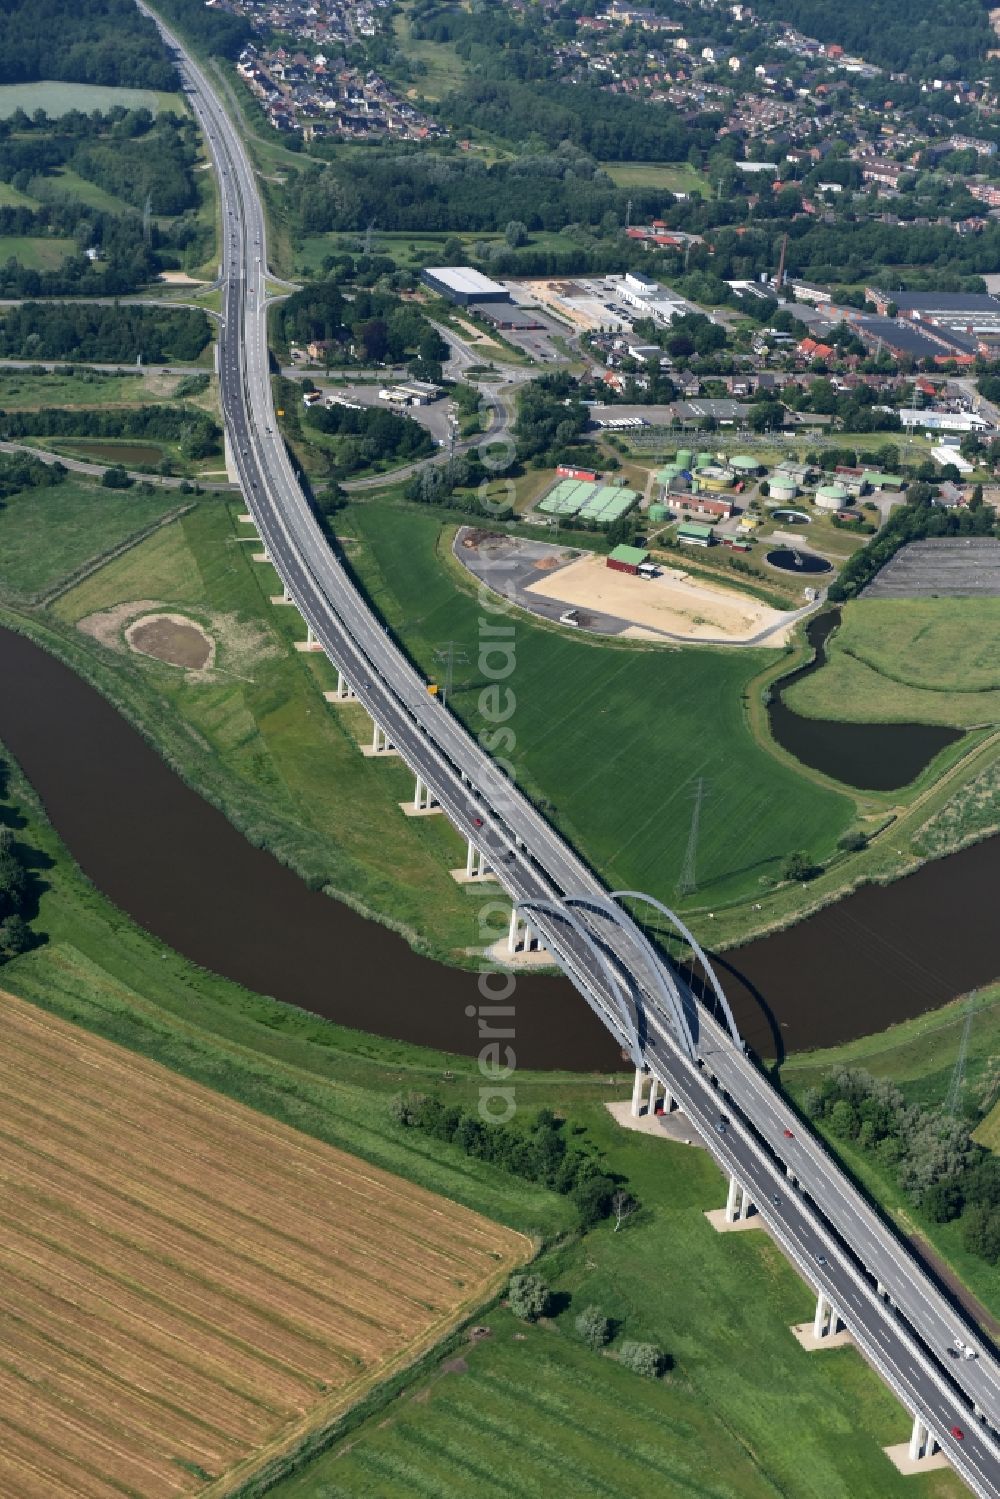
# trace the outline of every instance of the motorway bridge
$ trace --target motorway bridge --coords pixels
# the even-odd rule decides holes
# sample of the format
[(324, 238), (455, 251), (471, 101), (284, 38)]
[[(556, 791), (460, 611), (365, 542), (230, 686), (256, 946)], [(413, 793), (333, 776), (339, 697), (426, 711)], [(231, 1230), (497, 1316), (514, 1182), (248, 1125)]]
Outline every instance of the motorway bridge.
[[(684, 1112), (730, 1180), (729, 1218), (752, 1204), (802, 1276), (817, 1292), (816, 1334), (827, 1337), (841, 1324), (914, 1418), (910, 1454), (920, 1464), (938, 1446), (975, 1494), (1000, 1499), (1000, 1367), (997, 1357), (759, 1071), (741, 1043), (721, 989), (693, 938), (665, 908), (657, 909), (699, 959), (708, 978), (706, 1003), (644, 935), (629, 907), (657, 908), (638, 892), (609, 892), (452, 715), (436, 701), (358, 592), (314, 520), (278, 432), (269, 377), (266, 319), (268, 288), (265, 219), (255, 177), (237, 130), (196, 62), (154, 15), (176, 60), (217, 169), (222, 207), (224, 296), (218, 367), (226, 430), (244, 494), (268, 557), (307, 625), (309, 639), (338, 667), (342, 693), (357, 698), (373, 719), (379, 744), (394, 746), (416, 776), (415, 805), (437, 804), (470, 844), (470, 868), (489, 867), (513, 903), (515, 927), (527, 922), (635, 1064), (637, 1108), (643, 1087), (661, 1091)], [(977, 1356), (958, 1357), (957, 1337)]]

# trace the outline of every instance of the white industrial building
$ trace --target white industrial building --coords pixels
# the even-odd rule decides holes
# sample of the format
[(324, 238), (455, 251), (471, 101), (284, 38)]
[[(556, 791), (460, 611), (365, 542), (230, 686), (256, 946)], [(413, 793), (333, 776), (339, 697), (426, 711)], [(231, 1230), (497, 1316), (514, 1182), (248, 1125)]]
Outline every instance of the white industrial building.
[(915, 408), (901, 408), (898, 413), (902, 426), (910, 430), (918, 429), (928, 431), (949, 431), (963, 433), (992, 430), (992, 424), (985, 418), (975, 412), (953, 412)]

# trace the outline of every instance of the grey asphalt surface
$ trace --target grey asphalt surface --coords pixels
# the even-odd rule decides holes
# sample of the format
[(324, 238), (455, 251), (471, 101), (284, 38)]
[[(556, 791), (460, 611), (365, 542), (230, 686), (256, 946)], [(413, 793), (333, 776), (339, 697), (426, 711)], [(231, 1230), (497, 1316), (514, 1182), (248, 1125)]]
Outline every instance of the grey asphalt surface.
[[(686, 985), (654, 953), (629, 917), (609, 918), (604, 888), (489, 757), (433, 698), (351, 583), (313, 520), (276, 430), (269, 380), (263, 307), (266, 239), (262, 207), (242, 142), (196, 65), (161, 26), (176, 52), (219, 171), (223, 204), (225, 297), (219, 361), (223, 408), (245, 494), (266, 548), (316, 637), (410, 765), (426, 780), (450, 820), (482, 849), (505, 890), (517, 901), (586, 900), (575, 927), (567, 915), (533, 911), (530, 918), (583, 996), (617, 1038), (666, 1082), (724, 1170), (734, 1170), (751, 1191), (772, 1231), (809, 1283), (824, 1290), (839, 1310), (861, 1350), (910, 1411), (918, 1411), (974, 1493), (1000, 1498), (1000, 1450), (994, 1432), (972, 1413), (974, 1400), (995, 1424), (1000, 1410), (1000, 1371), (994, 1356), (756, 1068), (707, 1009), (695, 1004)], [(953, 1361), (946, 1352), (957, 1333), (984, 1351), (976, 1361)], [(696, 1054), (690, 1056), (675, 1014), (682, 1004), (696, 1028)], [(713, 1127), (722, 1110), (732, 1122), (724, 1135)], [(953, 1424), (962, 1427), (962, 1440), (949, 1434)], [(876, 1290), (876, 1277), (896, 1305)]]

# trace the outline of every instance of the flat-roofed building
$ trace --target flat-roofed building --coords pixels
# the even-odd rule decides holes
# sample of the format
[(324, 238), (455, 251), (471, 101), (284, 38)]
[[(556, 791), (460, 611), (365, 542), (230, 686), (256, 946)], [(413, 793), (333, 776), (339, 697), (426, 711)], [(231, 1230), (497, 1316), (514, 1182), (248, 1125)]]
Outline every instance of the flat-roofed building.
[(509, 292), (501, 285), (477, 270), (465, 267), (433, 267), (424, 269), (421, 273), (421, 279), (435, 292), (460, 306), (467, 306), (473, 303), (510, 303), (512, 299)]

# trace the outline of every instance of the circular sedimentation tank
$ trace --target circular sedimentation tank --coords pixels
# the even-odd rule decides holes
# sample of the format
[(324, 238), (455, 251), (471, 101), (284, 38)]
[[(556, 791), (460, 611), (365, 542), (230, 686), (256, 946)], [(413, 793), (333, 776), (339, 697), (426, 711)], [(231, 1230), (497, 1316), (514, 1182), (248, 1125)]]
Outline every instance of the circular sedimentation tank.
[(847, 489), (839, 483), (829, 483), (818, 487), (815, 494), (815, 504), (821, 509), (828, 511), (835, 511), (841, 508), (847, 501), (849, 497)]
[(810, 518), (805, 512), (792, 509), (775, 509), (771, 513), (773, 519), (784, 524), (795, 524), (804, 525), (810, 523)]
[(776, 569), (804, 576), (813, 576), (833, 571), (833, 565), (826, 559), (812, 552), (795, 550), (789, 547), (775, 550), (767, 553), (765, 559), (767, 563)]

